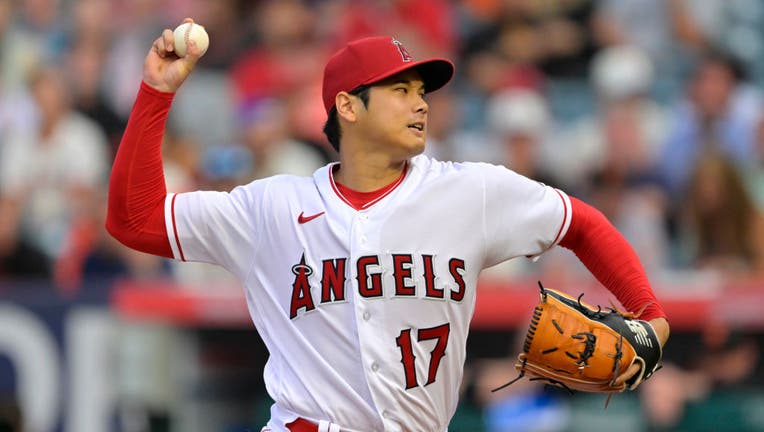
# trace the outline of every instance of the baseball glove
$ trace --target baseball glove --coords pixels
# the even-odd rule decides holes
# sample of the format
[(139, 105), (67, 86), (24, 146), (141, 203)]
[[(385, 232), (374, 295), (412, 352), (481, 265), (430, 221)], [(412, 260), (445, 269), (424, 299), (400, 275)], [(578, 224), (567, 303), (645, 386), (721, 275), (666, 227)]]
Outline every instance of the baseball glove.
[[(625, 389), (633, 390), (657, 370), (662, 356), (662, 347), (652, 326), (648, 322), (636, 319), (636, 314), (621, 312), (614, 308), (603, 310), (599, 307), (595, 308), (580, 301), (583, 294), (576, 299), (561, 292), (545, 288), (540, 284), (540, 300), (534, 311), (530, 326), (525, 339), (523, 349), (515, 366), (519, 373), (518, 377), (493, 391), (506, 387), (528, 374), (531, 380), (543, 380), (572, 392), (576, 391), (605, 393), (620, 392)], [(642, 367), (638, 373), (624, 383), (615, 384), (615, 379), (636, 362)]]

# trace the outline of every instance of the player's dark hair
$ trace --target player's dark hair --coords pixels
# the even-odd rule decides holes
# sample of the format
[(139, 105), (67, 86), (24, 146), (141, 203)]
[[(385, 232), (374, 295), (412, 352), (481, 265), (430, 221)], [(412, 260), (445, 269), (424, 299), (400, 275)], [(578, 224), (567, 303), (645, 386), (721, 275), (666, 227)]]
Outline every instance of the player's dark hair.
[[(336, 106), (329, 111), (328, 118), (323, 128), (323, 131), (332, 147), (338, 152), (340, 143), (341, 133)], [(348, 92), (348, 93), (359, 97), (363, 103), (365, 107), (368, 107), (370, 86), (366, 85), (361, 85)]]

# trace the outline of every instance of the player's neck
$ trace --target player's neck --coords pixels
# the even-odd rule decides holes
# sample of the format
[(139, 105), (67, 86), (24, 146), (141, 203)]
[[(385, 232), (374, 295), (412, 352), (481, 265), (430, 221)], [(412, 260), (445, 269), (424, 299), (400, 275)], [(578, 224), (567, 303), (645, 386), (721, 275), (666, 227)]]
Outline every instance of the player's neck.
[(335, 181), (349, 188), (359, 192), (368, 192), (380, 189), (394, 182), (401, 176), (406, 164), (406, 160), (392, 160), (389, 155), (374, 153), (351, 153), (341, 152), (340, 157), (340, 166), (335, 170), (334, 177)]

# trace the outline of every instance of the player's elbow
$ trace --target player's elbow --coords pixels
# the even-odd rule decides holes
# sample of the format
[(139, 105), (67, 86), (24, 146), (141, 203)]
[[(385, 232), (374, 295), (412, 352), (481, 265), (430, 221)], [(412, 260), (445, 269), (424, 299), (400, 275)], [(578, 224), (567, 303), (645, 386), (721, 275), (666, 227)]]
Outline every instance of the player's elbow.
[(174, 258), (165, 233), (160, 231), (148, 229), (139, 229), (131, 228), (131, 225), (108, 217), (105, 226), (108, 233), (126, 247), (137, 251), (167, 258)]
[(134, 248), (136, 236), (129, 228), (129, 224), (126, 221), (115, 215), (114, 211), (108, 210), (105, 225), (106, 231), (115, 239), (126, 246)]
[(163, 203), (158, 202), (156, 206), (152, 206), (150, 211), (145, 214), (137, 214), (131, 215), (123, 211), (121, 206), (114, 208), (110, 205), (107, 210), (105, 228), (108, 233), (122, 244), (137, 251), (173, 259), (173, 255), (164, 225)]

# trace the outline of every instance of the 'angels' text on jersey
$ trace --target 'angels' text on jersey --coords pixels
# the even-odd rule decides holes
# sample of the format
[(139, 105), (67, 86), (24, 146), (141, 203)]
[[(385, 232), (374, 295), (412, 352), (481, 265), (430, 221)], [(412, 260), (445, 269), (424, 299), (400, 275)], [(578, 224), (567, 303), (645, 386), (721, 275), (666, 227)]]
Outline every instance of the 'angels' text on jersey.
[[(466, 286), (463, 275), (465, 268), (465, 260), (458, 258), (448, 258), (449, 280), (454, 288), (446, 288), (437, 284), (438, 275), (435, 274), (433, 262), (434, 256), (430, 254), (397, 253), (386, 256), (370, 255), (359, 257), (354, 264), (358, 293), (361, 297), (368, 298), (382, 297), (386, 295), (393, 295), (397, 297), (416, 297), (423, 294), (425, 298), (438, 299), (448, 299), (459, 302), (464, 298)], [(323, 259), (319, 276), (320, 286), (320, 305), (345, 300), (345, 291), (347, 280), (347, 258)], [(302, 308), (306, 313), (315, 309), (316, 302), (311, 291), (310, 278), (316, 271), (306, 263), (304, 252), (298, 263), (292, 266), (291, 270), (295, 277), (292, 286), (290, 309), (290, 318), (295, 319)], [(383, 274), (387, 268), (386, 264), (392, 264), (393, 288), (389, 294), (383, 285)], [(415, 270), (422, 278), (424, 287), (418, 287), (415, 283)]]

